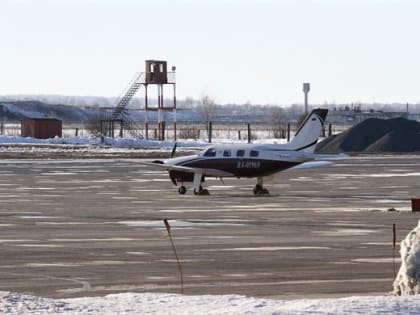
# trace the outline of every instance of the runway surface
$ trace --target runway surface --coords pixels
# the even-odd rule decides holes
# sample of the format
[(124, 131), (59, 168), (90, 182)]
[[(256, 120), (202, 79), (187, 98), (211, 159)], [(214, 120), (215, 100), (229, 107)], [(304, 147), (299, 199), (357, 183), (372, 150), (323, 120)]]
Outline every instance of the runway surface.
[[(162, 220), (167, 218), (172, 227), (172, 236), (181, 262), (185, 294), (227, 294), (231, 293), (278, 298), (284, 298), (385, 294), (392, 290), (394, 272), (392, 238), (392, 225), (396, 223), (398, 243), (417, 225), (419, 214), (411, 212), (410, 197), (420, 194), (420, 156), (389, 156), (385, 157), (359, 157), (336, 161), (334, 166), (279, 173), (268, 186), (271, 196), (253, 196), (252, 191), (254, 180), (225, 179), (224, 184), (215, 178), (205, 182), (211, 196), (194, 196), (189, 189), (186, 195), (179, 195), (170, 182), (167, 174), (126, 160), (2, 160), (0, 164), (0, 290), (52, 297), (67, 297), (101, 295), (119, 292), (180, 292), (180, 277), (174, 254)], [(400, 266), (397, 247), (396, 269)]]

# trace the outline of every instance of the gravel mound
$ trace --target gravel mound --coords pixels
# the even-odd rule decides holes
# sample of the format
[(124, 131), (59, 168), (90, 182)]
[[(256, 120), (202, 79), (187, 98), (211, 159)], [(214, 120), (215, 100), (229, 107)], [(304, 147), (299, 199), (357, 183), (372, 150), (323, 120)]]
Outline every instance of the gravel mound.
[(332, 136), (319, 143), (316, 150), (317, 153), (363, 152), (420, 152), (420, 123), (402, 118), (398, 118), (386, 120), (373, 118), (370, 118), (354, 126), (348, 130), (337, 135)]

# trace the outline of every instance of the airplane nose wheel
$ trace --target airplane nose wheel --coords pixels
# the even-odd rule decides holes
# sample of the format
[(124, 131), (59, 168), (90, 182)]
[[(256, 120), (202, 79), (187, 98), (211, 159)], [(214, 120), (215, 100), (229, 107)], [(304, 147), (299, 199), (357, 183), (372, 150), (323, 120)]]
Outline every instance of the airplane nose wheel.
[(182, 187), (181, 185), (178, 189), (179, 194), (183, 194), (182, 195), (186, 193), (186, 187), (182, 185)]

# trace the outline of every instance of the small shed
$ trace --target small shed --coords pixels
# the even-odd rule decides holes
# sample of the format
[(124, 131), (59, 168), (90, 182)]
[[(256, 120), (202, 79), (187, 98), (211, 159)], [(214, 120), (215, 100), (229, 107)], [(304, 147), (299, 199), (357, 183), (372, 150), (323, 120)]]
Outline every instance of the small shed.
[(62, 121), (57, 119), (45, 118), (32, 118), (28, 119), (21, 120), (21, 137), (31, 137), (41, 139), (54, 138), (55, 136), (62, 137)]

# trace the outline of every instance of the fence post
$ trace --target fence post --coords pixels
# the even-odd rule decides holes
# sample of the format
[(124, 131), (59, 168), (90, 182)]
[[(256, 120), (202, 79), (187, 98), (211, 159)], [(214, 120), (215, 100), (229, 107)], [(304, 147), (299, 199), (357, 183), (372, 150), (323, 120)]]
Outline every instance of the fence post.
[(251, 143), (251, 128), (250, 123), (247, 124), (248, 138), (248, 143)]
[(212, 123), (210, 120), (208, 123), (208, 138), (209, 138), (208, 142), (211, 143), (212, 141)]
[(165, 121), (162, 121), (161, 124), (161, 130), (162, 128), (161, 133), (161, 138), (160, 140), (164, 141), (165, 139)]
[(288, 123), (287, 126), (287, 142), (291, 141), (290, 140), (290, 123)]

